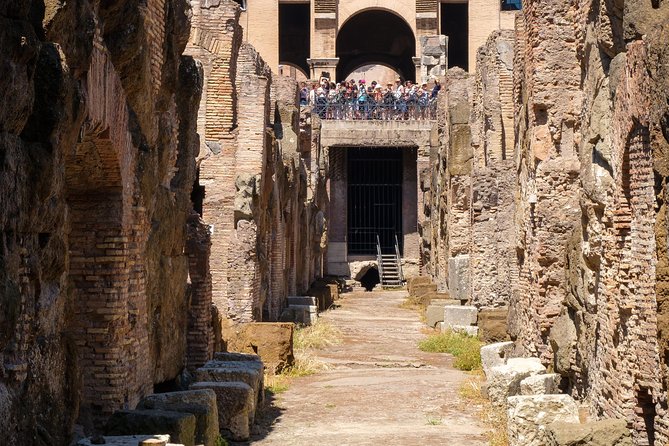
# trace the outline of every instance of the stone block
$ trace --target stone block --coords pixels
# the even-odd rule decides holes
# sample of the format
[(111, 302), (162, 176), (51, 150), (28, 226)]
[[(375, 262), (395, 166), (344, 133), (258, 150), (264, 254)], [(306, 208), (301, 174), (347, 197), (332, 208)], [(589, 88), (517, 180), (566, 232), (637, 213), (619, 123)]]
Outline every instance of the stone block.
[(202, 368), (195, 370), (195, 378), (197, 382), (241, 382), (245, 383), (251, 387), (256, 397), (255, 401), (260, 405), (262, 403), (264, 395), (264, 368), (262, 364), (254, 361), (208, 361)]
[(509, 446), (546, 446), (548, 442), (547, 431), (548, 425), (556, 422), (579, 423), (578, 406), (572, 397), (567, 395), (534, 395), (530, 396), (512, 396), (508, 398), (508, 424)]
[[(227, 349), (232, 351), (250, 354), (257, 353), (268, 371), (272, 373), (277, 373), (294, 363), (293, 348), (293, 339), (294, 323), (255, 322), (252, 323), (238, 324), (229, 329), (230, 333), (226, 334), (227, 344)], [(304, 297), (304, 299), (315, 299), (312, 297)]]
[(197, 445), (213, 446), (219, 433), (217, 405), (215, 393), (209, 389), (195, 390), (154, 394), (145, 398), (138, 404), (137, 409), (157, 410), (166, 410), (193, 414), (196, 419), (196, 423), (195, 440)]
[(445, 305), (434, 304), (430, 304), (426, 310), (426, 324), (430, 327), (435, 327), (439, 322), (443, 322), (444, 316), (444, 309)]
[(494, 405), (501, 407), (505, 405), (508, 397), (515, 396), (520, 394), (520, 382), (530, 376), (542, 374), (546, 373), (546, 368), (543, 366), (538, 358), (511, 358), (503, 365), (492, 367), (487, 376), (487, 381), (488, 397)]
[(324, 311), (331, 307), (334, 302), (339, 299), (339, 286), (335, 283), (330, 283), (322, 279), (315, 282), (310, 288), (307, 293), (310, 296), (316, 297), (314, 305), (318, 306), (319, 311)]
[(295, 318), (294, 323), (300, 324), (308, 326), (314, 324), (318, 318), (318, 314), (317, 307), (312, 305), (291, 305), (289, 308), (294, 311)]
[[(449, 266), (449, 293), (452, 298), (462, 301), (467, 301), (470, 297), (469, 259), (469, 255), (461, 255), (454, 258), (450, 258), (448, 262)], [(465, 157), (470, 161), (471, 157)]]
[(250, 435), (250, 430), (255, 418), (255, 398), (253, 389), (244, 382), (197, 382), (190, 387), (194, 390), (203, 389), (212, 389), (216, 394), (219, 426), (220, 432), (235, 441), (245, 441), (249, 439)]
[(456, 325), (445, 325), (442, 321), (442, 331), (446, 327), (445, 329), (458, 333), (473, 337), (478, 337), (478, 327), (474, 326)]
[(186, 446), (195, 446), (195, 435), (197, 423), (196, 418), (193, 414), (189, 413), (161, 410), (121, 410), (114, 413), (109, 419), (104, 429), (105, 435), (122, 436), (140, 434), (148, 435), (165, 434), (169, 435), (171, 441), (184, 444)]
[(310, 296), (288, 296), (286, 299), (287, 305), (291, 306), (298, 305), (302, 305), (313, 306), (317, 305), (317, 301), (316, 297)]
[(444, 307), (444, 316), (443, 321), (446, 328), (454, 326), (473, 326), (477, 324), (477, 317), (478, 311), (476, 307), (470, 306), (464, 306), (448, 305)]
[(478, 325), (481, 338), (484, 342), (500, 342), (508, 340), (509, 338), (507, 331), (508, 308), (499, 308), (497, 309), (480, 309), (478, 316)]
[[(137, 446), (150, 440), (155, 441), (157, 445), (170, 446), (184, 446), (173, 443), (170, 443), (170, 435), (126, 435), (124, 436), (103, 436), (105, 446)], [(78, 446), (96, 446), (100, 444), (100, 437), (92, 437), (79, 440), (76, 444)]]
[(492, 344), (482, 347), (480, 351), (481, 353), (482, 366), (486, 377), (489, 377), (490, 371), (492, 367), (500, 366), (506, 364), (507, 359), (514, 345), (513, 342), (505, 342)]
[(430, 277), (422, 276), (414, 277), (407, 280), (407, 288), (409, 295), (413, 296), (415, 294), (414, 290), (416, 286), (423, 285), (430, 285), (432, 282)]
[[(215, 361), (235, 361), (233, 362), (242, 361), (251, 361), (258, 362), (262, 363), (260, 356), (256, 354), (251, 354), (235, 352), (215, 352), (213, 359)], [(258, 367), (258, 365), (255, 366)]]
[(550, 374), (546, 374), (530, 376), (521, 381), (520, 385), (521, 395), (530, 395), (553, 394), (560, 394), (559, 385), (561, 381), (561, 377), (559, 374), (551, 373)]
[(613, 419), (609, 419), (581, 424), (561, 422), (555, 422), (548, 425), (546, 434), (547, 438), (547, 446), (633, 446), (633, 441), (625, 420)]

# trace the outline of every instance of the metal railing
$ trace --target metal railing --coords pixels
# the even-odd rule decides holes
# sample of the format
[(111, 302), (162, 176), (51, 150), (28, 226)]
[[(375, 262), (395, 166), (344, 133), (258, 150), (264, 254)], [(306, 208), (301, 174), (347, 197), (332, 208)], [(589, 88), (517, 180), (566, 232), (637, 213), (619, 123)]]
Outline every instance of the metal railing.
[(379, 275), (379, 279), (382, 285), (383, 283), (383, 259), (381, 246), (380, 241), (378, 234), (376, 235), (377, 245), (376, 244), (377, 252), (377, 259)]
[(397, 261), (398, 275), (400, 283), (403, 283), (404, 281), (402, 267), (402, 262), (397, 234), (395, 234), (395, 252)]
[(398, 99), (385, 100), (378, 102), (370, 98), (360, 101), (359, 99), (344, 101), (328, 101), (322, 98), (311, 106), (312, 112), (324, 120), (435, 120), (437, 116), (437, 103), (435, 99), (397, 100)]

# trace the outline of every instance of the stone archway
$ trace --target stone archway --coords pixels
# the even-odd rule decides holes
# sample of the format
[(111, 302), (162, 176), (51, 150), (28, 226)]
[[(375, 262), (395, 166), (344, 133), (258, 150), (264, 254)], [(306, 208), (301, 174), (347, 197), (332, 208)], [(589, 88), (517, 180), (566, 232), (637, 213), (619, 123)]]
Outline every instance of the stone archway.
[(67, 332), (76, 350), (79, 393), (79, 422), (90, 432), (116, 410), (132, 406), (151, 390), (152, 380), (148, 360), (148, 324), (144, 265), (140, 259), (145, 245), (147, 228), (142, 207), (134, 204), (134, 154), (136, 150), (129, 132), (127, 102), (123, 89), (106, 51), (96, 45), (91, 60), (91, 66), (85, 81), (86, 118), (81, 130), (78, 142), (64, 157), (68, 234), (68, 287), (70, 324)]
[[(337, 79), (342, 80), (356, 68), (369, 63), (377, 63), (392, 67), (405, 79), (415, 80), (415, 65), (413, 61), (415, 54), (416, 42), (414, 34), (411, 28), (404, 19), (390, 11), (378, 9), (372, 9), (363, 11), (353, 16), (343, 24), (337, 36), (336, 45), (336, 53), (339, 60), (337, 67)], [(378, 29), (392, 30), (392, 32), (377, 32)]]

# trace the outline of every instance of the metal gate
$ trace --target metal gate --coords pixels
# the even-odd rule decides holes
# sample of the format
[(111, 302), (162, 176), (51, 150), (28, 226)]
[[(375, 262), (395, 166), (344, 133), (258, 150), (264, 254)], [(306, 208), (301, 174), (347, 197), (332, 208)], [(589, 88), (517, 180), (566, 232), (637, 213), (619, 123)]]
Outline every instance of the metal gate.
[(403, 166), (401, 149), (387, 148), (350, 148), (348, 154), (348, 253), (354, 255), (376, 255), (377, 235), (383, 252), (395, 252), (395, 235), (402, 251), (402, 198)]

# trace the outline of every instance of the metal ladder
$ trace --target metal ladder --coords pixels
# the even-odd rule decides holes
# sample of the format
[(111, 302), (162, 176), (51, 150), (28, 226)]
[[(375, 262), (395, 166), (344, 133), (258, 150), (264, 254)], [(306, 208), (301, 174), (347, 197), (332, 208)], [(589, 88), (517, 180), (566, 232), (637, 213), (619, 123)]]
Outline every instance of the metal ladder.
[(378, 234), (377, 236), (377, 260), (379, 267), (379, 273), (381, 281), (381, 285), (385, 287), (398, 287), (402, 286), (404, 280), (401, 263), (401, 258), (397, 236), (395, 236), (395, 240), (394, 253), (388, 254), (384, 254), (382, 251)]

